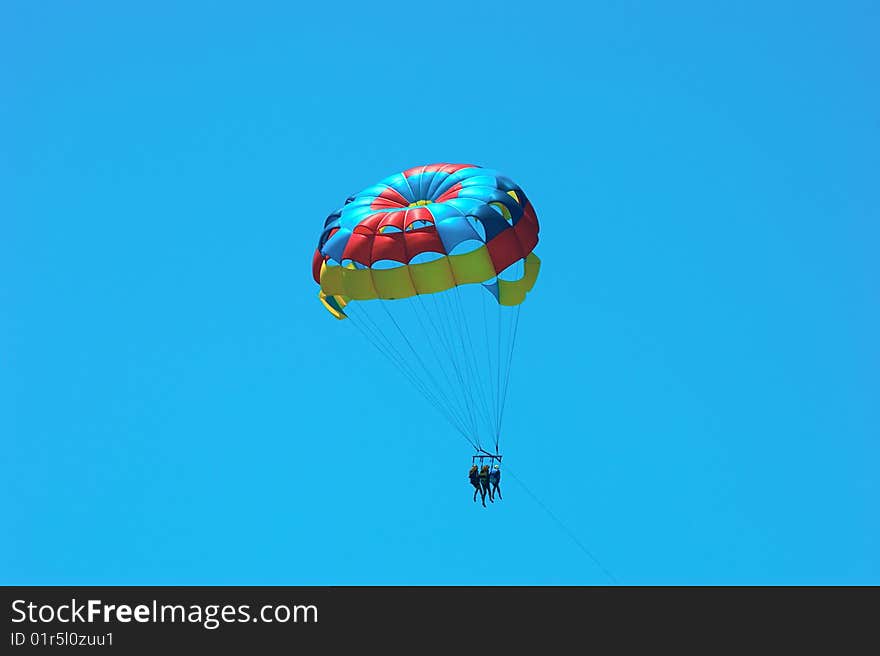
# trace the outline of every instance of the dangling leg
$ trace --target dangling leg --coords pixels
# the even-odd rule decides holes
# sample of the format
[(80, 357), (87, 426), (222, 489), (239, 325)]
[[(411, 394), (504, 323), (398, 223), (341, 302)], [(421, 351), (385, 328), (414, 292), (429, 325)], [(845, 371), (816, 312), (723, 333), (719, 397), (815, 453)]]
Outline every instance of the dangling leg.
[(499, 499), (503, 500), (503, 498), (500, 492), (500, 490), (499, 483), (495, 483), (493, 486), (494, 493), (499, 497)]

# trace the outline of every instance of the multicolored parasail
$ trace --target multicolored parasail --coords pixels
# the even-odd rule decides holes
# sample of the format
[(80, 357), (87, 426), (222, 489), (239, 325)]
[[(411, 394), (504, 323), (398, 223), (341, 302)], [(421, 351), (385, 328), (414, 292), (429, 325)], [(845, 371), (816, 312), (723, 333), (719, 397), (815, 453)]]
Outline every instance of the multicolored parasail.
[(336, 319), (350, 319), (452, 423), (480, 451), (487, 436), (497, 449), (520, 307), (536, 282), (541, 263), (535, 252), (539, 229), (536, 213), (522, 189), (499, 172), (470, 164), (440, 164), (415, 167), (391, 176), (347, 199), (343, 206), (327, 218), (313, 257), (313, 277), (320, 287), (319, 299)]

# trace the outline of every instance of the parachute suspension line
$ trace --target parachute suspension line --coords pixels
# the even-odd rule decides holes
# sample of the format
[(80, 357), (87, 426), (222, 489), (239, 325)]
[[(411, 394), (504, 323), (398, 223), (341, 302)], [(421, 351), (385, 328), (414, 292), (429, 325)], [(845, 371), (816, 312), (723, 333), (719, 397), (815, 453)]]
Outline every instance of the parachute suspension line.
[[(399, 370), (413, 385), (417, 389), (437, 408), (439, 412), (445, 416), (452, 426), (467, 438), (466, 432), (459, 426), (460, 422), (453, 418), (438, 401), (424, 386), (424, 385), (413, 372), (409, 371), (407, 364), (400, 355), (394, 356), (396, 349), (389, 345), (380, 345), (379, 341), (368, 334), (365, 326), (361, 326), (357, 321), (351, 323), (386, 357), (397, 366)], [(349, 313), (349, 319), (353, 315)]]
[[(416, 350), (406, 334), (406, 332), (400, 325), (397, 320), (392, 314), (387, 304), (381, 304), (389, 318), (413, 353), (429, 381), (434, 387), (446, 405), (452, 410), (456, 406), (441, 386), (438, 385), (436, 380), (433, 376), (430, 369)], [(467, 428), (467, 422), (462, 419), (460, 424)], [(418, 313), (414, 312), (415, 316), (421, 322)], [(428, 387), (427, 381), (424, 387)], [(397, 301), (400, 303), (405, 301)]]
[[(471, 391), (465, 379), (466, 375), (463, 371), (462, 363), (459, 362), (459, 355), (462, 350), (455, 347), (455, 338), (452, 327), (448, 325), (450, 321), (440, 321), (441, 325), (448, 338), (448, 342), (453, 361), (457, 372), (461, 390), (471, 418), (474, 439), (481, 449), (473, 405)], [(452, 305), (446, 294), (434, 294), (435, 300), (439, 297), (438, 304), (442, 304), (446, 307), (442, 316), (449, 318), (452, 316)]]
[[(416, 375), (422, 384), (422, 393), (430, 397), (426, 390), (434, 390), (433, 395), (435, 398), (439, 396), (442, 404), (438, 400), (437, 405), (456, 417), (460, 431), (467, 432), (467, 421), (457, 414), (456, 407), (450, 400), (440, 386), (438, 386), (432, 375), (430, 370), (422, 360), (403, 330), (389, 309), (386, 303), (382, 303), (382, 307), (388, 318), (398, 331), (415, 356), (415, 361), (420, 365), (421, 369), (424, 373), (424, 378)], [(409, 363), (413, 371), (418, 372), (420, 368), (411, 362)]]
[(618, 580), (578, 538), (574, 532), (560, 519), (555, 515), (545, 503), (544, 504), (507, 465), (504, 470), (513, 477), (516, 481), (526, 492), (545, 512), (571, 539), (592, 561), (614, 585), (619, 585)]
[(492, 436), (492, 421), (482, 384), (479, 365), (476, 361), (476, 355), (470, 333), (470, 324), (473, 319), (467, 315), (461, 297), (461, 290), (457, 286), (454, 293), (456, 298), (450, 299), (458, 314), (458, 334), (463, 346), (462, 355), (468, 370), (468, 386), (475, 408), (480, 411), (479, 418), (481, 424), (487, 426), (487, 438)]
[[(497, 339), (494, 350), (495, 364), (491, 373), (495, 380), (490, 382), (490, 387), (494, 390), (496, 402), (493, 408), (495, 420), (493, 435), (496, 454), (499, 449), (501, 426), (502, 402), (502, 392), (504, 377), (504, 365), (508, 359), (507, 354), (510, 347), (509, 341), (511, 320), (504, 317), (508, 310), (498, 302), (497, 326), (495, 330)], [(488, 344), (490, 328), (487, 320), (486, 327)], [(504, 337), (506, 325), (508, 335), (506, 340)], [(494, 349), (487, 348), (490, 352)]]
[(476, 359), (476, 353), (469, 326), (470, 322), (464, 310), (460, 289), (456, 285), (455, 292), (459, 314), (461, 321), (459, 331), (468, 340), (464, 355), (472, 374), (472, 386), (477, 406), (482, 412), (481, 418), (485, 420), (488, 430), (487, 435), (492, 436), (494, 425), (489, 410), (489, 406), (484, 387), (483, 378), (480, 374), (479, 365)]
[(463, 314), (453, 299), (454, 292), (450, 291), (445, 300), (449, 309), (449, 317), (453, 320), (448, 322), (452, 340), (460, 343), (460, 348), (455, 349), (460, 355), (463, 380), (463, 388), (467, 395), (473, 408), (474, 428), (477, 443), (480, 443), (479, 435), (481, 431), (479, 427), (481, 419), (479, 415), (480, 405), (475, 395), (475, 389), (472, 370), (467, 353), (467, 347), (464, 340), (464, 334), (461, 324), (463, 320)]
[[(497, 417), (498, 411), (497, 409), (498, 405), (497, 391), (492, 384), (492, 375), (494, 370), (492, 364), (492, 360), (489, 336), (489, 321), (485, 303), (481, 303), (481, 307), (483, 316), (483, 324), (486, 342), (487, 372), (486, 382), (489, 388), (492, 405), (491, 411), (493, 417)], [(495, 452), (498, 453), (498, 445), (499, 439), (498, 434), (499, 428), (496, 422), (494, 429), (495, 441)]]
[[(432, 384), (439, 390), (439, 387), (430, 370), (425, 364), (418, 352), (414, 347), (404, 331), (401, 328), (397, 321), (390, 312), (384, 303), (380, 304), (406, 343), (418, 362), (425, 371)], [(448, 398), (445, 402), (449, 403)]]
[[(385, 338), (386, 343), (382, 344), (376, 336), (384, 337), (382, 331), (369, 314), (359, 307), (359, 313), (352, 313), (351, 309), (354, 304), (350, 304), (346, 311), (351, 320), (355, 314), (359, 315), (358, 320), (351, 322), (367, 339), (375, 348), (392, 362), (398, 369), (426, 398), (449, 422), (458, 432), (476, 448), (479, 447), (468, 436), (467, 432), (460, 420), (453, 415), (430, 391), (414, 372), (410, 371), (411, 367), (392, 344)], [(367, 323), (371, 324), (371, 331), (367, 330)]]
[(509, 352), (507, 360), (506, 373), (504, 387), (498, 420), (499, 434), (504, 412), (509, 384), (510, 375), (517, 332), (521, 305), (517, 305), (517, 307), (513, 329), (512, 336), (510, 340)]
[[(491, 360), (489, 368), (483, 369), (478, 361), (478, 353), (477, 348), (472, 348), (475, 368), (483, 372), (479, 377), (481, 394), (485, 400), (484, 406), (485, 408), (490, 439), (497, 434), (498, 430), (496, 419), (494, 389), (493, 391)], [(483, 290), (475, 290), (480, 296), (478, 300), (483, 320), (481, 325), (479, 316), (474, 316), (473, 345), (477, 345), (479, 341), (479, 324), (483, 329), (484, 337), (488, 345), (488, 327), (486, 323), (486, 305), (488, 301), (488, 295), (483, 294)], [(495, 452), (498, 453), (497, 439), (495, 439), (496, 445)], [(469, 337), (472, 331), (468, 328)], [(487, 359), (489, 355), (487, 350)]]
[[(437, 344), (440, 340), (436, 339), (434, 331), (439, 321), (432, 321), (432, 318), (421, 295), (417, 294), (418, 306), (414, 313), (424, 334), (428, 337), (427, 341), (429, 342), (431, 350), (437, 360), (437, 364), (446, 382), (449, 393), (455, 396), (454, 392), (456, 388), (452, 381), (448, 372), (445, 362), (448, 362), (448, 357), (444, 358), (443, 353), (439, 352)], [(450, 403), (450, 408), (454, 407), (454, 404)], [(424, 322), (421, 314), (424, 314)], [(421, 312), (417, 311), (421, 308)], [(441, 341), (440, 345), (443, 346)]]
[(410, 371), (408, 364), (396, 348), (390, 342), (375, 321), (366, 310), (359, 308), (357, 313), (352, 312), (353, 308), (349, 308), (347, 314), (352, 321), (352, 324), (363, 334), (394, 364), (403, 371), (410, 377), (415, 378), (414, 372)]
[[(464, 380), (458, 365), (457, 355), (456, 351), (453, 347), (451, 338), (447, 337), (447, 321), (444, 320), (444, 314), (441, 312), (438, 297), (442, 294), (431, 294), (433, 302), (436, 332), (440, 343), (447, 355), (447, 362), (451, 366), (456, 379), (458, 380), (458, 386), (451, 385), (451, 393), (458, 392), (461, 396), (461, 400), (463, 411), (471, 417), (473, 436), (479, 446), (479, 439), (478, 435), (474, 430), (473, 415), (468, 398), (467, 391)], [(458, 393), (454, 395), (458, 398)]]
[(498, 344), (497, 353), (496, 383), (497, 393), (499, 401), (496, 412), (499, 419), (496, 423), (498, 430), (495, 436), (496, 445), (500, 439), (500, 425), (501, 403), (501, 342), (502, 328), (503, 308), (499, 302), (498, 307), (498, 315), (497, 340)]

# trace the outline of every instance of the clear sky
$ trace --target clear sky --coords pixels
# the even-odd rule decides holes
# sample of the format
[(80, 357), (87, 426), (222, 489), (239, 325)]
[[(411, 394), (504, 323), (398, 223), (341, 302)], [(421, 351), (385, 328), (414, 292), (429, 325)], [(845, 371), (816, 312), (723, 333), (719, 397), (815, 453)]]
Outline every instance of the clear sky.
[(396, 3), (3, 3), (0, 9), (0, 302), (0, 584), (604, 584), (610, 581), (523, 487), (507, 476), (504, 501), (484, 509), (470, 500), (468, 446), (347, 323), (334, 321), (317, 302), (310, 260), (325, 217), (351, 194), (396, 171), (431, 162), (472, 162), (504, 171), (527, 192), (541, 220), (541, 277), (523, 308), (502, 443), (510, 468), (620, 582), (636, 584), (880, 584), (878, 505), (880, 346), (878, 181), (880, 177), (880, 10), (874, 2), (449, 2)]

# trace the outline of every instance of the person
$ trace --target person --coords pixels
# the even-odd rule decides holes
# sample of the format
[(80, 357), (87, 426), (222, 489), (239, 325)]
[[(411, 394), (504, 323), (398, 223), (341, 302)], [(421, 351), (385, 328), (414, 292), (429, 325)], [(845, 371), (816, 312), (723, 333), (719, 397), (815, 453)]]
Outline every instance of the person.
[[(489, 490), (489, 466), (485, 464), (481, 467), (479, 474), (479, 479), (481, 490), (481, 495), (484, 508), (485, 506), (485, 497)], [(490, 502), (493, 501), (490, 494)]]
[(499, 465), (496, 463), (489, 474), (489, 478), (490, 488), (489, 492), (490, 496), (490, 500), (494, 501), (494, 496), (496, 493), (500, 500), (504, 498), (501, 495), (499, 486), (501, 473)]
[(473, 497), (473, 501), (476, 502), (477, 495), (480, 491), (480, 485), (477, 465), (473, 464), (469, 471), (469, 480), (471, 484), (475, 489)]

